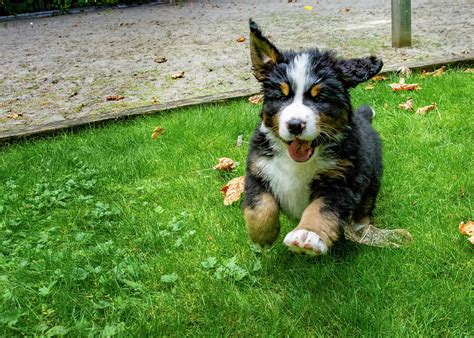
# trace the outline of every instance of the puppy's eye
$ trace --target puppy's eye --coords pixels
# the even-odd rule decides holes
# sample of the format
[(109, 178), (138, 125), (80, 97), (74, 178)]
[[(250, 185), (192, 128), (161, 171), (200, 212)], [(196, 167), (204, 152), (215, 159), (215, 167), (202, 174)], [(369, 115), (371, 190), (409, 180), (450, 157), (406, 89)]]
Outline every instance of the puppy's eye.
[(321, 89), (321, 85), (320, 84), (316, 84), (311, 87), (310, 93), (313, 98), (316, 97), (319, 93)]
[(280, 83), (280, 89), (283, 94), (283, 95), (288, 96), (289, 94), (290, 89), (288, 84), (284, 82)]

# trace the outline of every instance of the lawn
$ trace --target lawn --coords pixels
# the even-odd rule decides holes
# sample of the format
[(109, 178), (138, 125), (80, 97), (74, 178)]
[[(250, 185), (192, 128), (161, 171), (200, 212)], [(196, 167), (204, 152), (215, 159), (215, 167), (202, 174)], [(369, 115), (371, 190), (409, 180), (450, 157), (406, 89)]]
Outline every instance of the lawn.
[[(363, 84), (352, 92), (354, 107), (367, 102), (378, 112), (373, 124), (383, 137), (385, 172), (374, 223), (382, 228), (406, 228), (413, 236), (412, 244), (400, 249), (368, 247), (350, 242), (340, 242), (327, 256), (309, 257), (290, 254), (282, 243), (283, 235), (296, 225), (296, 221), (284, 218), (279, 239), (269, 251), (259, 252), (250, 245), (239, 205), (224, 207), (219, 189), (230, 179), (244, 174), (248, 140), (257, 121), (259, 107), (243, 99), (226, 103), (192, 107), (66, 132), (56, 136), (22, 141), (0, 148), (0, 336), (25, 335), (219, 336), (223, 335), (242, 336), (356, 336), (468, 336), (474, 334), (472, 323), (473, 247), (458, 231), (459, 222), (473, 219), (474, 170), (473, 101), (474, 75), (450, 68), (443, 77), (431, 78), (412, 77), (406, 82), (418, 82), (422, 89), (416, 92), (391, 93), (388, 83), (399, 81), (395, 74), (368, 91)], [(397, 108), (409, 97), (413, 97), (415, 109), (436, 102), (439, 107), (423, 116)], [(234, 172), (223, 174), (211, 169), (223, 155), (241, 163)], [(162, 126), (166, 131), (154, 141), (150, 136), (155, 126)], [(243, 135), (243, 147), (234, 146), (238, 135)]]

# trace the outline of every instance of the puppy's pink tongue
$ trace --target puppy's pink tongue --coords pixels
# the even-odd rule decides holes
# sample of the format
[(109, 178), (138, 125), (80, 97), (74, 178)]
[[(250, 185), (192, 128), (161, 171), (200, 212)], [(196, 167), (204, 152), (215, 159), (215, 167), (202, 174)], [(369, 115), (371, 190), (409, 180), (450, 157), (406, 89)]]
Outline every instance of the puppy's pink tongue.
[(300, 162), (307, 162), (313, 153), (313, 150), (311, 146), (311, 141), (306, 141), (298, 139), (293, 140), (288, 147), (288, 151), (291, 158), (295, 161)]

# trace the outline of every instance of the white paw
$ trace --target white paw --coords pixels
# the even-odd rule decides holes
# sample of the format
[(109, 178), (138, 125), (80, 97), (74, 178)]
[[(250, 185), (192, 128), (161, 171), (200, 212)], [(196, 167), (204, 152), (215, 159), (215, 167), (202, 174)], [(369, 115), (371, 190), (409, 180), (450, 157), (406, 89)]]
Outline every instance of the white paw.
[(322, 239), (314, 232), (303, 229), (296, 229), (287, 234), (283, 242), (291, 250), (296, 252), (303, 253), (310, 255), (318, 255), (327, 253), (328, 248)]

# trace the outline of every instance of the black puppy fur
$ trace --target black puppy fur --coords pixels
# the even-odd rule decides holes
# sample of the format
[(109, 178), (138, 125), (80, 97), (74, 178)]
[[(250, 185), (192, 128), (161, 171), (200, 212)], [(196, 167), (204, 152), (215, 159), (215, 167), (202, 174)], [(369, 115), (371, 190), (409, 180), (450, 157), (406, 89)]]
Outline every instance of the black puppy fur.
[(336, 57), (335, 52), (314, 50), (280, 52), (261, 32), (257, 24), (250, 19), (250, 46), (254, 75), (262, 85), (264, 101), (260, 114), (261, 120), (252, 137), (248, 154), (245, 186), (244, 213), (251, 240), (257, 244), (264, 246), (272, 244), (279, 235), (279, 210), (283, 209), (287, 214), (299, 220), (297, 228), (285, 238), (285, 244), (293, 250), (316, 254), (324, 253), (342, 233), (342, 227), (348, 223), (367, 223), (374, 209), (382, 172), (381, 142), (371, 123), (374, 112), (369, 106), (363, 106), (353, 112), (350, 100), (349, 89), (377, 74), (382, 67), (382, 61), (374, 57), (344, 60)]

